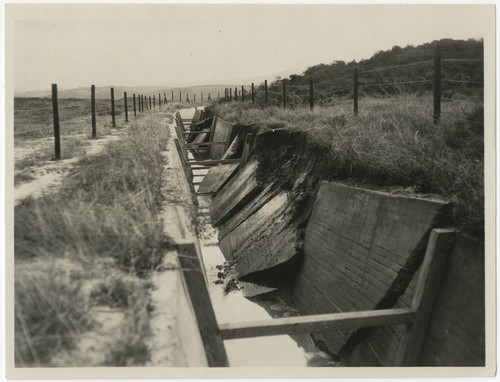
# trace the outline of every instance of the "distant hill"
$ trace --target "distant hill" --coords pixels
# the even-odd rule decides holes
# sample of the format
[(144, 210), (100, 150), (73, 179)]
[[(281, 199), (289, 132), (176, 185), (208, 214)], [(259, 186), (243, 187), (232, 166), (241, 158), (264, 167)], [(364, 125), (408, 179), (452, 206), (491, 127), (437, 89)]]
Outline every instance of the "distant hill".
[[(329, 64), (319, 64), (308, 68), (301, 74), (293, 74), (289, 76), (287, 84), (292, 92), (299, 96), (307, 97), (309, 81), (313, 81), (315, 90), (321, 98), (321, 92), (326, 93), (325, 97), (330, 96), (334, 91), (336, 96), (348, 95), (352, 92), (353, 72), (356, 66), (359, 71), (359, 77), (360, 93), (378, 93), (382, 95), (393, 94), (402, 90), (409, 91), (426, 91), (432, 89), (434, 48), (440, 44), (442, 60), (450, 59), (471, 60), (466, 62), (449, 62), (443, 61), (441, 74), (443, 79), (452, 80), (443, 82), (443, 92), (467, 94), (481, 92), (483, 79), (483, 40), (464, 40), (442, 39), (416, 46), (411, 45), (404, 47), (395, 46), (391, 49), (377, 52), (370, 58), (356, 62), (335, 61)], [(280, 92), (282, 85), (280, 80), (273, 82), (270, 86), (271, 91)], [(406, 66), (404, 65), (430, 61), (423, 64)], [(413, 84), (399, 84), (411, 80)], [(377, 86), (382, 83), (391, 85)], [(385, 67), (387, 70), (378, 70)], [(460, 81), (455, 83), (451, 81)]]
[[(218, 93), (223, 96), (226, 87), (235, 87), (239, 85), (205, 85), (199, 86), (177, 87), (141, 86), (131, 87), (115, 86), (96, 87), (96, 99), (110, 99), (110, 88), (114, 87), (115, 99), (122, 99), (125, 91), (130, 98), (134, 94), (140, 94), (150, 96), (161, 94), (162, 98), (165, 92), (170, 102), (171, 98), (171, 93), (174, 92), (174, 99), (178, 100), (180, 90), (182, 93), (182, 98), (183, 102), (187, 93), (192, 101), (194, 93), (197, 99), (201, 99), (201, 93), (204, 93), (204, 99), (208, 98), (209, 92), (212, 99), (216, 99)], [(72, 98), (83, 99), (90, 98), (90, 86), (88, 87), (80, 87), (72, 89), (58, 89), (58, 98)], [(42, 98), (51, 97), (51, 89), (44, 91), (34, 91), (22, 92), (15, 94), (15, 97), (24, 98)]]

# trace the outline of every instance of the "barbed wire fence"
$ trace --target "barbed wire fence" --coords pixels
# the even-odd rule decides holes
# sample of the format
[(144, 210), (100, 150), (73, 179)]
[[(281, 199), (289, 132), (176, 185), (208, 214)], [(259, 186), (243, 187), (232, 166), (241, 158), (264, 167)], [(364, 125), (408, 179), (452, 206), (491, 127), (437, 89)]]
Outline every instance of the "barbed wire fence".
[[(351, 104), (354, 116), (358, 115), (360, 107), (364, 107), (360, 102), (367, 96), (377, 99), (384, 100), (396, 99), (393, 95), (412, 94), (423, 94), (427, 92), (432, 92), (432, 120), (436, 126), (443, 118), (476, 124), (483, 124), (482, 117), (478, 120), (466, 119), (457, 117), (447, 105), (459, 103), (473, 108), (484, 103), (483, 86), (484, 88), (483, 60), (477, 59), (442, 58), (440, 47), (436, 46), (433, 60), (426, 60), (398, 65), (389, 65), (363, 71), (358, 64), (354, 69), (336, 73), (333, 78), (314, 82), (310, 80), (308, 85), (294, 83), (289, 79), (279, 79), (270, 85), (266, 79), (259, 87), (254, 84), (242, 88), (250, 92), (249, 97), (238, 91), (238, 87), (226, 89), (223, 100), (227, 102), (249, 102), (257, 106), (280, 106), (284, 108), (296, 108), (309, 106), (312, 111), (314, 107), (332, 107)], [(457, 65), (475, 65), (479, 73), (480, 80), (471, 80), (453, 76)], [(366, 107), (371, 107), (367, 102)], [(399, 77), (395, 78), (399, 71)]]
[[(482, 116), (477, 116), (474, 120), (461, 118), (454, 114), (447, 105), (460, 105), (465, 110), (471, 110), (484, 102), (484, 81), (482, 59), (473, 59), (441, 58), (441, 50), (436, 46), (433, 59), (397, 65), (384, 66), (368, 70), (361, 70), (358, 65), (353, 69), (336, 73), (334, 77), (319, 81), (309, 80), (309, 84), (296, 84), (286, 79), (276, 81), (269, 86), (267, 79), (259, 87), (253, 84), (225, 88), (224, 94), (184, 93), (180, 90), (171, 90), (170, 101), (196, 106), (216, 101), (248, 103), (257, 106), (271, 106), (287, 108), (304, 108), (309, 107), (311, 111), (316, 107), (328, 108), (341, 106), (346, 110), (351, 104), (353, 116), (357, 116), (361, 107), (378, 107), (378, 104), (360, 103), (367, 95), (372, 99), (384, 101), (396, 99), (394, 95), (428, 92), (433, 93), (432, 115), (433, 123), (437, 124), (444, 118), (479, 125), (483, 124)], [(24, 123), (22, 129), (15, 128), (14, 136), (18, 138), (49, 136), (53, 130), (55, 145), (55, 159), (60, 160), (60, 135), (84, 131), (91, 125), (91, 138), (97, 138), (97, 125), (116, 127), (116, 118), (121, 117), (128, 123), (129, 115), (137, 118), (154, 109), (166, 105), (169, 101), (166, 92), (151, 95), (134, 94), (130, 98), (125, 91), (122, 98), (115, 100), (114, 88), (110, 88), (110, 99), (96, 99), (94, 84), (90, 88), (90, 103), (86, 103), (79, 99), (61, 99), (61, 106), (57, 94), (57, 84), (52, 84), (52, 106), (19, 109), (14, 107), (14, 121), (26, 119), (32, 123)], [(479, 70), (479, 81), (453, 76), (457, 65), (472, 65)], [(403, 72), (396, 81), (393, 76), (399, 72)], [(422, 68), (420, 72), (414, 72), (414, 68)], [(60, 128), (61, 123), (66, 127), (62, 132)], [(50, 110), (52, 110), (52, 121), (50, 121)]]

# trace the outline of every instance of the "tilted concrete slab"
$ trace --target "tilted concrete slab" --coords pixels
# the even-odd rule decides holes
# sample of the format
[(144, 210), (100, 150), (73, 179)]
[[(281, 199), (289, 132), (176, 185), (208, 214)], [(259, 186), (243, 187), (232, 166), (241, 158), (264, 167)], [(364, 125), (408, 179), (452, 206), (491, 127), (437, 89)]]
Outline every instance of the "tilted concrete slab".
[[(422, 260), (430, 230), (440, 224), (439, 219), (448, 204), (442, 201), (400, 196), (352, 187), (336, 183), (322, 182), (318, 192), (312, 215), (306, 227), (304, 249), (304, 259), (294, 287), (294, 298), (302, 314), (314, 314), (368, 310), (382, 307), (386, 304), (394, 304), (398, 296), (403, 293)], [(341, 331), (333, 333), (317, 333), (316, 337), (326, 343), (329, 350), (338, 354), (346, 343), (353, 331)]]
[(223, 144), (215, 144), (211, 146), (210, 153), (210, 159), (221, 159), (225, 152), (229, 146), (232, 132), (234, 125), (221, 119), (216, 117), (213, 124), (212, 131), (210, 139), (211, 142), (226, 142)]
[(286, 191), (281, 191), (227, 235), (219, 241), (219, 246), (225, 257), (230, 260), (235, 262), (235, 267), (240, 277), (267, 270), (287, 262), (297, 255), (297, 248), (301, 240), (298, 226), (303, 223), (303, 219), (294, 214)]
[(230, 220), (226, 221), (218, 226), (218, 235), (219, 241), (226, 236), (244, 222), (245, 220), (259, 209), (275, 196), (279, 193), (279, 189), (271, 184), (269, 184), (257, 194), (246, 204), (236, 211), (233, 215)]
[(221, 187), (231, 178), (239, 167), (239, 163), (231, 163), (229, 164), (222, 164), (215, 167), (210, 168), (200, 184), (198, 189), (198, 193), (213, 193), (218, 192)]
[(259, 191), (260, 187), (257, 181), (256, 170), (259, 163), (255, 160), (250, 162), (239, 171), (214, 198), (211, 207), (211, 214), (212, 224), (216, 226), (222, 223), (232, 215), (255, 193)]

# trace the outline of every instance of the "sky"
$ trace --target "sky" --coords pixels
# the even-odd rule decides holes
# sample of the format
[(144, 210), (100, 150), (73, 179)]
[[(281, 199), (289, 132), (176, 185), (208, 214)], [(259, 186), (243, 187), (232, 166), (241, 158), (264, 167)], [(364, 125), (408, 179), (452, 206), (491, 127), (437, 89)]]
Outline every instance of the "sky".
[(348, 61), (370, 58), (376, 51), (389, 49), (394, 46), (416, 45), (442, 38), (464, 39), (485, 37), (493, 28), (493, 6), (449, 5), (350, 5), (328, 4), (313, 5), (297, 4), (275, 5), (253, 4), (240, 5), (232, 4), (107, 4), (48, 4), (42, 5), (8, 4), (6, 8), (7, 42), (6, 58), (14, 72), (6, 77), (16, 92), (50, 89), (50, 83), (57, 83), (60, 90), (93, 84), (97, 86), (168, 86), (239, 83), (249, 79), (291, 70), (299, 74), (309, 66), (341, 60)]

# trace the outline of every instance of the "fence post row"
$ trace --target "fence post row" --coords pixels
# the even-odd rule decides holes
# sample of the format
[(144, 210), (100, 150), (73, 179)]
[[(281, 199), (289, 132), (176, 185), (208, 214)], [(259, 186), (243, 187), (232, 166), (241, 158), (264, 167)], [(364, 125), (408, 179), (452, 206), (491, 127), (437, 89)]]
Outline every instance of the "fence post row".
[(358, 116), (358, 68), (356, 67), (354, 68), (353, 83), (353, 110), (354, 116)]
[(136, 97), (134, 92), (133, 97), (133, 103), (134, 117), (136, 117), (137, 116), (136, 111)]
[(60, 135), (59, 117), (58, 110), (58, 101), (57, 84), (52, 84), (52, 98), (53, 120), (54, 128), (55, 150), (55, 160), (61, 160)]
[(441, 50), (439, 45), (436, 45), (434, 52), (434, 81), (433, 85), (434, 89), (433, 96), (434, 105), (433, 116), (433, 121), (434, 125), (438, 124), (440, 120), (441, 116)]
[(115, 111), (114, 94), (114, 88), (112, 88), (110, 89), (111, 97), (111, 106), (112, 122), (112, 126), (115, 127), (116, 127), (115, 118)]
[(92, 124), (92, 138), (96, 138), (96, 114), (95, 95), (95, 85), (91, 85), (91, 104)]
[(125, 115), (125, 122), (128, 122), (128, 111), (127, 96), (127, 92), (124, 92), (124, 99)]

